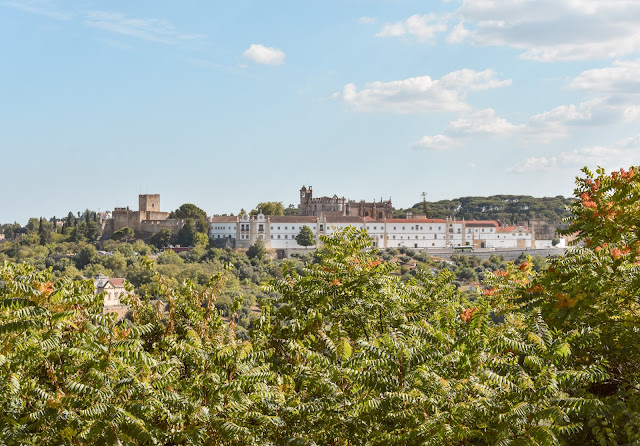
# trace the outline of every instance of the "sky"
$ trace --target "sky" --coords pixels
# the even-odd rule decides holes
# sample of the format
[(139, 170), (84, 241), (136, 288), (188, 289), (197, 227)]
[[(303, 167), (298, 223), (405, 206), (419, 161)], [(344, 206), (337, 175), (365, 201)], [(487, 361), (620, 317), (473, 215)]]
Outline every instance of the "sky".
[(582, 166), (612, 170), (640, 163), (640, 0), (447, 0), (199, 1), (0, 0), (0, 223), (63, 215), (86, 209), (105, 211), (121, 205), (137, 209), (138, 193), (160, 193), (162, 210), (170, 211), (190, 201), (211, 215), (249, 210), (264, 200), (298, 204), (300, 187), (312, 185), (315, 196), (344, 196), (354, 200), (392, 199), (395, 207), (404, 208), (422, 200), (423, 191), (429, 201), (474, 195), (519, 194), (538, 196), (571, 195)]

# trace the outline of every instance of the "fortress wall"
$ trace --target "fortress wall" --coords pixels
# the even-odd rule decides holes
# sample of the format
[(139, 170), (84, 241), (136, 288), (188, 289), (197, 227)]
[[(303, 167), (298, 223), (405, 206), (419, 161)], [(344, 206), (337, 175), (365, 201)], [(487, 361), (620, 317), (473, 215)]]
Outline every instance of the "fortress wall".
[(171, 229), (174, 234), (180, 230), (184, 224), (185, 220), (179, 219), (165, 219), (161, 220), (145, 220), (141, 222), (138, 230), (142, 232), (150, 233), (154, 234), (160, 232), (163, 228), (167, 228)]
[(169, 218), (169, 212), (152, 211), (148, 211), (146, 212), (145, 213), (145, 219), (142, 221), (147, 220), (165, 220)]

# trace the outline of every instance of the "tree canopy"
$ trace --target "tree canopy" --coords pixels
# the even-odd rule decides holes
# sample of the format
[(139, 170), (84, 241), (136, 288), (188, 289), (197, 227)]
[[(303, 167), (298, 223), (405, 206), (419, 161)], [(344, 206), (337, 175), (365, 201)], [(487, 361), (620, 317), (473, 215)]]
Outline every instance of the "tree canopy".
[(207, 215), (205, 211), (193, 204), (189, 203), (186, 203), (181, 205), (177, 210), (170, 212), (169, 218), (175, 218), (182, 219), (191, 218), (195, 220), (201, 219), (207, 219)]
[(409, 209), (415, 214), (424, 214), (426, 209), (427, 218), (438, 218), (443, 219), (449, 217), (468, 220), (497, 220), (509, 224), (515, 224), (521, 221), (527, 221), (533, 219), (542, 219), (553, 222), (561, 222), (563, 218), (571, 216), (567, 206), (571, 205), (574, 199), (566, 198), (562, 196), (538, 198), (524, 195), (494, 195), (486, 197), (463, 197), (455, 199), (432, 202), (419, 202), (407, 210), (400, 209), (395, 211), (396, 216), (404, 216)]
[(256, 215), (260, 213), (267, 215), (284, 215), (285, 210), (282, 202), (260, 202), (250, 213), (250, 215)]
[[(152, 281), (145, 294), (121, 297), (131, 309), (130, 318), (118, 322), (114, 314), (103, 314), (103, 295), (95, 295), (92, 281), (55, 278), (50, 268), (39, 269), (26, 263), (0, 262), (0, 436), (5, 444), (119, 444), (308, 445), (527, 444), (637, 444), (640, 440), (640, 259), (640, 176), (635, 168), (607, 174), (602, 169), (578, 179), (568, 232), (577, 232), (585, 244), (549, 261), (548, 269), (536, 268), (531, 258), (487, 274), (480, 292), (464, 296), (452, 283), (453, 274), (444, 268), (438, 273), (419, 268), (409, 280), (400, 280), (394, 263), (383, 259), (366, 233), (349, 227), (325, 238), (315, 260), (297, 268), (291, 262), (265, 286), (259, 314), (245, 338), (238, 335), (243, 296), (238, 293), (226, 301), (226, 319), (217, 305), (224, 297), (224, 283), (234, 279), (228, 263), (198, 285), (193, 280), (173, 281), (159, 271), (188, 267), (186, 259), (170, 251), (160, 255), (156, 264), (142, 259), (131, 279)], [(211, 260), (230, 259), (233, 253), (221, 250)], [(123, 255), (111, 260), (115, 269), (123, 265)], [(96, 252), (87, 247), (86, 256), (90, 262)]]
[(313, 231), (307, 225), (303, 225), (299, 233), (296, 237), (296, 242), (300, 245), (305, 247), (315, 245), (316, 241)]

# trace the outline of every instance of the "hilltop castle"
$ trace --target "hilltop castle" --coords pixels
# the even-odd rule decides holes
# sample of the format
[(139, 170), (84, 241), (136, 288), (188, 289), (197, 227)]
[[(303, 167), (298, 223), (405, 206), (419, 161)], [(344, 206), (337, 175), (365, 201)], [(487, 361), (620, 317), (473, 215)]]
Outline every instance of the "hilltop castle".
[(170, 228), (175, 234), (184, 224), (184, 220), (180, 219), (169, 219), (170, 213), (160, 211), (160, 194), (141, 194), (139, 197), (139, 211), (134, 211), (128, 207), (116, 207), (112, 213), (110, 218), (102, 219), (102, 230), (103, 234), (110, 234), (122, 228), (127, 227), (134, 229), (135, 231), (149, 233), (156, 233), (165, 228)]
[(305, 216), (316, 216), (335, 217), (342, 216), (363, 217), (361, 218), (369, 217), (375, 220), (380, 220), (393, 217), (393, 208), (391, 200), (385, 201), (381, 198), (379, 202), (366, 202), (363, 200), (358, 202), (334, 195), (333, 197), (324, 196), (314, 199), (312, 185), (307, 188), (303, 185), (300, 191), (300, 202), (299, 207), (300, 215)]

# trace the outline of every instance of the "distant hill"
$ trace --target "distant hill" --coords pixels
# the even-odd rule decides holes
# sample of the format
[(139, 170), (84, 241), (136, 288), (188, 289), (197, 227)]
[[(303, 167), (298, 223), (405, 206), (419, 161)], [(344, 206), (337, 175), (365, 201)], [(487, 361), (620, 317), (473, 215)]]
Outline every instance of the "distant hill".
[[(572, 202), (573, 198), (566, 198), (562, 196), (538, 198), (526, 195), (494, 195), (487, 197), (465, 197), (449, 200), (442, 200), (434, 202), (426, 201), (426, 213), (428, 218), (442, 218), (451, 217), (456, 219), (475, 220), (498, 220), (505, 224), (514, 224), (521, 221), (527, 221), (533, 219), (542, 219), (552, 222), (559, 222), (571, 213), (564, 207)], [(406, 211), (411, 211), (415, 214), (425, 214), (425, 203), (419, 202), (408, 209), (398, 209), (394, 210), (394, 216), (398, 218), (406, 217)]]

